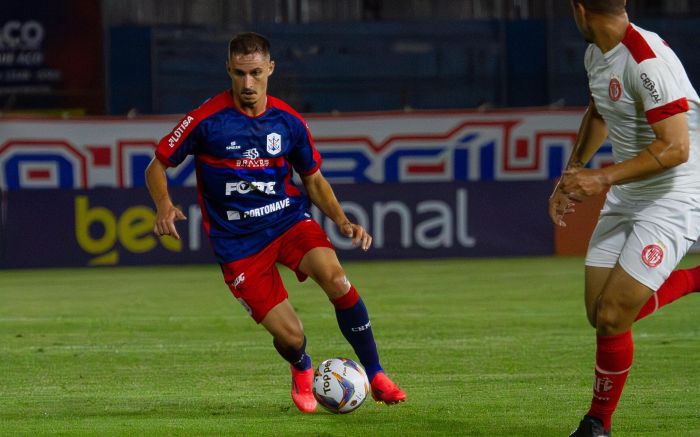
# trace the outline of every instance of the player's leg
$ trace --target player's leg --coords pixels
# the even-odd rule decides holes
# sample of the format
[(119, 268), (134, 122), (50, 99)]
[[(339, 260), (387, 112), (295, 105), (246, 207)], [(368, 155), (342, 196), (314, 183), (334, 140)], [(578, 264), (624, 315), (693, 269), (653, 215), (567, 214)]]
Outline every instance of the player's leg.
[(571, 436), (590, 436), (598, 420), (606, 435), (610, 432), (612, 416), (616, 408), (632, 364), (633, 356), (633, 345), (631, 327), (640, 309), (652, 294), (652, 289), (639, 282), (618, 265), (613, 269), (597, 302), (597, 310), (595, 315), (597, 336), (595, 375), (591, 407), (579, 427)]
[(605, 285), (613, 269), (606, 267), (585, 266), (585, 293), (584, 297), (587, 316), (588, 320), (592, 327), (596, 328), (596, 317), (598, 305), (598, 301), (603, 291)]
[(322, 247), (310, 250), (303, 258), (299, 268), (303, 272), (315, 280), (325, 292), (335, 307), (337, 321), (341, 331), (346, 339), (350, 343), (361, 362), (365, 368), (372, 387), (372, 394), (375, 400), (391, 404), (404, 401), (406, 397), (405, 393), (387, 377), (380, 363), (377, 350), (367, 309), (354, 286), (348, 281), (333, 249)]
[(299, 223), (284, 234), (278, 261), (296, 272), (298, 278), (301, 282), (309, 276), (320, 285), (335, 307), (338, 324), (346, 340), (350, 343), (366, 371), (373, 389), (374, 398), (387, 403), (393, 403), (405, 400), (405, 393), (386, 376), (381, 366), (367, 310), (356, 289), (349, 283), (326, 234), (315, 221), (309, 219)]
[(303, 412), (311, 412), (316, 409), (317, 403), (312, 393), (313, 373), (311, 358), (306, 352), (306, 339), (301, 322), (289, 301), (285, 299), (269, 311), (263, 319), (261, 323), (273, 337), (273, 345), (281, 356), (290, 363), (290, 368), (292, 375), (292, 387), (291, 392), (293, 401), (299, 410)]
[(272, 335), (274, 347), (283, 358), (289, 362), (292, 375), (292, 398), (298, 409), (304, 412), (315, 411), (316, 402), (311, 391), (313, 376), (311, 361), (305, 350), (306, 340), (301, 322), (287, 299), (288, 295), (275, 264), (279, 244), (273, 243), (253, 256), (229, 263), (221, 266), (225, 280), (232, 293), (256, 322), (263, 325)]
[[(616, 408), (629, 371), (632, 365), (633, 347), (631, 328), (641, 309), (651, 297), (654, 290), (658, 290), (670, 276), (672, 271), (688, 250), (693, 241), (683, 237), (688, 228), (684, 225), (674, 226), (666, 221), (658, 218), (668, 214), (674, 217), (683, 215), (669, 213), (674, 205), (664, 205), (656, 216), (647, 216), (633, 222), (624, 246), (620, 251), (619, 261), (611, 273), (597, 302), (595, 317), (597, 337), (595, 380), (591, 408), (581, 424), (580, 430), (585, 428), (589, 431), (596, 420), (607, 433), (610, 429), (611, 418)], [(591, 435), (591, 432), (578, 432), (571, 435)], [(656, 203), (647, 208), (652, 209)]]
[[(631, 228), (631, 224), (627, 217), (629, 212), (613, 193), (609, 192), (598, 222), (590, 241), (585, 263), (585, 299), (587, 319), (592, 326), (597, 328), (599, 322), (598, 316), (604, 292), (616, 268), (620, 254), (626, 243), (627, 236)], [(586, 415), (571, 436), (604, 436), (609, 435), (604, 428), (603, 419)], [(603, 359), (605, 354), (601, 353), (600, 359)], [(597, 351), (596, 360), (600, 357)], [(602, 351), (609, 348), (601, 348)]]
[(636, 319), (639, 320), (655, 312), (660, 308), (673, 302), (688, 294), (700, 291), (700, 265), (690, 269), (681, 269), (673, 271), (669, 277), (656, 292), (652, 296), (641, 309)]

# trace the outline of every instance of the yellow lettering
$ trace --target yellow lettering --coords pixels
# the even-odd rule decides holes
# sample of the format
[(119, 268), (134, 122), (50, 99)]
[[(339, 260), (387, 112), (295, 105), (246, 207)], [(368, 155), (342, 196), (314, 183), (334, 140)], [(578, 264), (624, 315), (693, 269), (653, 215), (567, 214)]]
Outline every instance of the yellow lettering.
[(119, 239), (123, 247), (134, 253), (143, 253), (153, 249), (157, 243), (155, 237), (149, 233), (153, 230), (155, 219), (155, 215), (152, 209), (144, 206), (135, 206), (126, 210), (118, 220), (118, 225)]
[[(75, 199), (75, 228), (76, 238), (81, 248), (91, 254), (101, 254), (111, 249), (115, 245), (117, 237), (117, 232), (116, 219), (113, 213), (104, 207), (98, 207), (90, 208), (88, 202), (88, 196), (77, 196)], [(101, 237), (95, 238), (91, 235), (90, 228), (93, 223), (101, 224), (103, 228), (103, 233)]]

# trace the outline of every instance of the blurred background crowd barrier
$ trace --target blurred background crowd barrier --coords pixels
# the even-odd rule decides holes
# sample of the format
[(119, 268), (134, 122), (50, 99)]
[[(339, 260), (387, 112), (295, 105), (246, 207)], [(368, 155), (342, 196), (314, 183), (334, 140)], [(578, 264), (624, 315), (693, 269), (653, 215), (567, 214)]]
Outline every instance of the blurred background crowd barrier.
[[(287, 101), (305, 116), (324, 159), (323, 169), (352, 217), (366, 225), (376, 236), (371, 258), (581, 254), (601, 199), (587, 203), (574, 229), (553, 229), (546, 216), (546, 200), (572, 146), (588, 95), (582, 56), (586, 46), (576, 30), (567, 1), (486, 0), (143, 0), (65, 0), (53, 2), (30, 0), (3, 5), (0, 16), (0, 267), (62, 266), (210, 262), (212, 258), (197, 218), (192, 161), (169, 173), (170, 183), (190, 218), (182, 243), (149, 235), (154, 213), (144, 186), (143, 172), (158, 140), (178, 122), (180, 116), (231, 85), (225, 70), (228, 40), (237, 32), (252, 30), (270, 37), (276, 70), (270, 81), (270, 93)], [(700, 76), (700, 57), (693, 43), (700, 37), (700, 1), (630, 1), (631, 21), (660, 33), (681, 57), (694, 84)], [(358, 256), (323, 222), (344, 259)], [(593, 159), (593, 168), (611, 163), (610, 147), (606, 144)]]

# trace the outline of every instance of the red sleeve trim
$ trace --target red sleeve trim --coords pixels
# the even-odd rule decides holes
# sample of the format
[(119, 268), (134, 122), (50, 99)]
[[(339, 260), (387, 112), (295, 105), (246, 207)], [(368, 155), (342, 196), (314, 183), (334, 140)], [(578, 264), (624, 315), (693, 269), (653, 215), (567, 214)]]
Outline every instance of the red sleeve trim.
[(174, 164), (170, 161), (168, 157), (161, 153), (160, 151), (156, 150), (155, 155), (156, 158), (162, 163), (168, 167), (175, 167), (175, 164)]
[(625, 45), (634, 59), (638, 64), (648, 59), (656, 58), (656, 55), (642, 35), (630, 24), (629, 24), (624, 37), (621, 42)]
[(312, 174), (316, 172), (320, 169), (321, 165), (321, 159), (317, 159), (316, 161), (316, 165), (311, 169), (307, 171), (303, 172), (300, 172), (300, 175), (307, 176)]
[(680, 113), (687, 112), (689, 109), (687, 99), (684, 97), (666, 104), (665, 105), (648, 110), (645, 114), (649, 124), (653, 124)]
[(169, 158), (182, 143), (187, 136), (195, 129), (198, 124), (208, 117), (232, 105), (232, 98), (229, 89), (210, 99), (203, 103), (200, 107), (185, 115), (171, 132), (160, 140), (157, 149), (164, 158)]

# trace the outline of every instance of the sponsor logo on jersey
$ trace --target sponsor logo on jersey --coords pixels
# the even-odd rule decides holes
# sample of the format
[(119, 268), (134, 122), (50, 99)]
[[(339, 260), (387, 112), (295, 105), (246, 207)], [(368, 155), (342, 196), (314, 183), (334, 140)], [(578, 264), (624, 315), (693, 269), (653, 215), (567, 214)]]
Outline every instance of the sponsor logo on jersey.
[(238, 150), (242, 147), (241, 146), (236, 144), (236, 141), (231, 141), (230, 145), (226, 147), (226, 150)]
[(238, 211), (227, 211), (227, 216), (228, 220), (239, 220), (240, 218), (240, 212)]
[(645, 247), (642, 251), (641, 256), (642, 262), (649, 267), (654, 268), (658, 266), (663, 260), (664, 255), (664, 251), (662, 247), (656, 244), (650, 244)]
[(283, 209), (288, 207), (291, 205), (289, 197), (284, 199), (267, 205), (262, 207), (256, 208), (246, 211), (241, 212), (237, 211), (227, 211), (228, 220), (238, 220), (242, 218), (257, 217), (261, 217)]
[(658, 91), (655, 87), (655, 82), (649, 78), (649, 76), (645, 73), (641, 73), (640, 77), (643, 87), (649, 91), (649, 96), (653, 99), (654, 103), (658, 103), (661, 101), (660, 96)]
[(256, 148), (250, 148), (252, 149), (248, 149), (243, 152), (243, 157), (246, 158), (255, 160), (256, 159), (260, 157), (259, 153)]
[(237, 181), (239, 182), (230, 182), (225, 184), (226, 195), (229, 196), (235, 193), (246, 194), (252, 191), (260, 192), (266, 194), (275, 194), (275, 182)]
[(186, 129), (194, 119), (192, 116), (188, 115), (177, 127), (172, 133), (168, 140), (168, 144), (170, 148), (174, 147), (180, 139)]
[(610, 81), (609, 86), (608, 93), (610, 98), (613, 102), (617, 102), (621, 98), (622, 94), (622, 86), (617, 76), (613, 76)]
[(235, 166), (241, 168), (266, 168), (270, 166), (270, 159), (266, 159), (264, 158), (258, 159), (260, 155), (256, 148), (252, 148), (244, 151), (243, 154), (244, 159), (237, 159), (235, 162)]
[(267, 135), (267, 152), (273, 155), (280, 153), (281, 149), (282, 139), (280, 134), (276, 133), (272, 133)]

